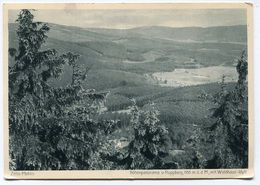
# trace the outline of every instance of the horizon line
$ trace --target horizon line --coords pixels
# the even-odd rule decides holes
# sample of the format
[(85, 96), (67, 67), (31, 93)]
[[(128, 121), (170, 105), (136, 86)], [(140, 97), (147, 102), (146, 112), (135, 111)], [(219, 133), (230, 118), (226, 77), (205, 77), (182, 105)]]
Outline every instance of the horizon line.
[[(243, 26), (247, 26), (247, 24), (243, 24), (229, 25), (224, 25), (208, 26), (209, 27), (205, 26), (206, 27), (202, 26), (188, 26), (180, 27), (164, 26), (155, 25), (145, 26), (140, 26), (129, 28), (116, 28), (100, 27), (86, 27), (71, 25), (60, 24), (49, 22), (43, 22), (41, 23), (46, 23), (52, 25), (57, 25), (61, 26), (72, 27), (86, 29), (102, 29), (119, 30), (129, 30), (139, 28), (157, 27), (172, 28), (176, 29), (187, 28), (206, 28), (223, 27), (228, 27)], [(18, 24), (20, 23), (14, 22), (8, 22), (8, 24)], [(42, 22), (40, 21), (34, 21), (37, 22)]]

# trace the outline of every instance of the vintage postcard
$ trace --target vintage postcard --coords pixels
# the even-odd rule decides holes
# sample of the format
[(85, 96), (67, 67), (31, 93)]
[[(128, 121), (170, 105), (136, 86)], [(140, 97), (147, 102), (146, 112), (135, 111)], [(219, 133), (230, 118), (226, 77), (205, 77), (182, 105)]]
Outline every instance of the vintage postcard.
[(97, 4), (38, 4), (8, 4), (4, 5), (4, 59), (5, 141), (5, 179), (149, 179), (222, 178), (250, 178), (254, 177), (253, 115), (253, 5), (249, 3), (217, 3)]

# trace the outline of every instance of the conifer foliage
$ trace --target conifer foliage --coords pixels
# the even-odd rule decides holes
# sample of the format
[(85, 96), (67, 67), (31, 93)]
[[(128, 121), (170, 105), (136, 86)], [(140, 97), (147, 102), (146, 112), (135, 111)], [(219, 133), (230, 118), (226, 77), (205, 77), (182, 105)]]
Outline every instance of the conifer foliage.
[(247, 84), (248, 64), (245, 58), (245, 53), (243, 50), (241, 57), (238, 61), (236, 68), (238, 73), (238, 80), (234, 90), (227, 92), (225, 86), (225, 78), (223, 75), (220, 91), (214, 95), (204, 94), (202, 97), (210, 100), (216, 104), (216, 107), (212, 109), (213, 111), (212, 116), (218, 120), (211, 126), (210, 131), (208, 137), (208, 141), (214, 144), (214, 158), (208, 162), (211, 168), (248, 168), (248, 107)]
[[(102, 160), (99, 154), (105, 152), (102, 138), (113, 130), (116, 121), (110, 120), (105, 120), (98, 122), (91, 118), (97, 113), (97, 107), (93, 108), (92, 104), (87, 97), (93, 93), (93, 91), (85, 90), (81, 84), (86, 78), (87, 73), (90, 68), (82, 69), (78, 62), (80, 56), (69, 52), (64, 54), (60, 54), (55, 49), (41, 50), (41, 46), (47, 40), (47, 33), (50, 29), (49, 24), (38, 22), (33, 22), (34, 17), (30, 10), (23, 9), (20, 13), (17, 20), (19, 26), (17, 32), (19, 43), (18, 49), (10, 48), (9, 53), (15, 61), (14, 65), (9, 67), (9, 143), (10, 169), (15, 170), (46, 170), (69, 169), (94, 169), (99, 167), (98, 163), (102, 163), (102, 168), (109, 168), (109, 164)], [(63, 65), (70, 65), (73, 69), (72, 82), (66, 87), (54, 88), (50, 86), (49, 79), (58, 78), (63, 71)]]
[(133, 169), (156, 169), (163, 168), (164, 164), (163, 162), (163, 158), (168, 155), (169, 146), (167, 145), (169, 141), (167, 137), (168, 132), (165, 126), (161, 125), (158, 125), (159, 119), (158, 120), (159, 111), (155, 110), (153, 105), (151, 105), (150, 110), (144, 112), (144, 119), (141, 118), (141, 112), (137, 106), (135, 100), (133, 100), (133, 105), (131, 110), (132, 120), (131, 118), (134, 128), (134, 140), (130, 143), (129, 147), (128, 158), (127, 156), (128, 164), (128, 168)]

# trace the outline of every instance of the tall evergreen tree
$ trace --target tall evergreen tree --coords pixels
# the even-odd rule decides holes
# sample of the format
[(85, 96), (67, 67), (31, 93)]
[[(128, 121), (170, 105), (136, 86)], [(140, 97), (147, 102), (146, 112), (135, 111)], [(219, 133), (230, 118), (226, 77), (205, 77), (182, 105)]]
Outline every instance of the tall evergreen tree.
[(141, 119), (141, 113), (136, 104), (134, 99), (131, 112), (132, 116), (131, 121), (134, 126), (134, 139), (129, 145), (129, 150), (128, 148), (129, 153), (127, 157), (128, 169), (156, 169), (163, 168), (164, 165), (163, 158), (168, 155), (168, 148), (169, 150), (167, 134), (168, 132), (165, 126), (161, 125), (158, 125), (159, 120), (158, 118), (159, 112), (154, 109), (153, 105), (151, 105), (151, 110), (144, 112), (145, 119)]
[(235, 87), (232, 91), (228, 92), (225, 89), (224, 76), (222, 79), (221, 90), (214, 95), (203, 95), (203, 97), (212, 101), (216, 104), (216, 108), (212, 108), (213, 112), (212, 116), (218, 120), (211, 126), (211, 130), (209, 136), (208, 135), (209, 141), (213, 141), (215, 149), (214, 153), (214, 159), (210, 160), (209, 166), (212, 168), (248, 168), (248, 107), (247, 84), (248, 64), (244, 57), (245, 53), (243, 50), (241, 57), (238, 61), (236, 68), (238, 73), (238, 80)]
[[(86, 79), (86, 75), (89, 68), (82, 70), (79, 67), (78, 60), (80, 56), (69, 52), (61, 55), (54, 49), (42, 51), (41, 47), (47, 38), (47, 33), (50, 29), (47, 23), (33, 22), (34, 17), (30, 10), (23, 9), (20, 13), (17, 20), (18, 25), (17, 35), (19, 39), (19, 43), (18, 50), (11, 48), (9, 50), (10, 55), (14, 58), (15, 64), (9, 67), (9, 141), (10, 169), (23, 170), (50, 170), (61, 169), (65, 170), (74, 169), (89, 169), (110, 168), (111, 164), (102, 159), (100, 155), (93, 155), (98, 154), (106, 153), (106, 149), (103, 146), (103, 142), (102, 138), (113, 130), (115, 123), (113, 120), (105, 120), (98, 122), (90, 117), (98, 112), (92, 108), (91, 103), (87, 97), (94, 94), (92, 91), (85, 90), (82, 86), (82, 82)], [(58, 77), (63, 71), (63, 67), (66, 63), (73, 68), (72, 81), (67, 87), (54, 88), (50, 85), (49, 80)]]

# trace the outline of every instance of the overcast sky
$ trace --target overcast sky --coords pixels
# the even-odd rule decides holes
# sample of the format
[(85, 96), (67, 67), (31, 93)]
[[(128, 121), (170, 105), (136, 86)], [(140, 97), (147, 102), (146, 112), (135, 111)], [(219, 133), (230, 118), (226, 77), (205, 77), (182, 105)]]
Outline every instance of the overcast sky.
[[(63, 25), (84, 27), (91, 28), (111, 28), (124, 29), (136, 27), (147, 26), (158, 26), (181, 27), (205, 27), (216, 26), (239, 25), (246, 25), (246, 10), (240, 9), (221, 9), (207, 10), (203, 9), (191, 10), (192, 9), (186, 10), (185, 9), (179, 10), (167, 9), (161, 10), (162, 9), (158, 10), (68, 10), (38, 10), (32, 13), (35, 15), (35, 21), (40, 21), (59, 24)], [(9, 10), (9, 22), (13, 22), (16, 20), (19, 10)]]

